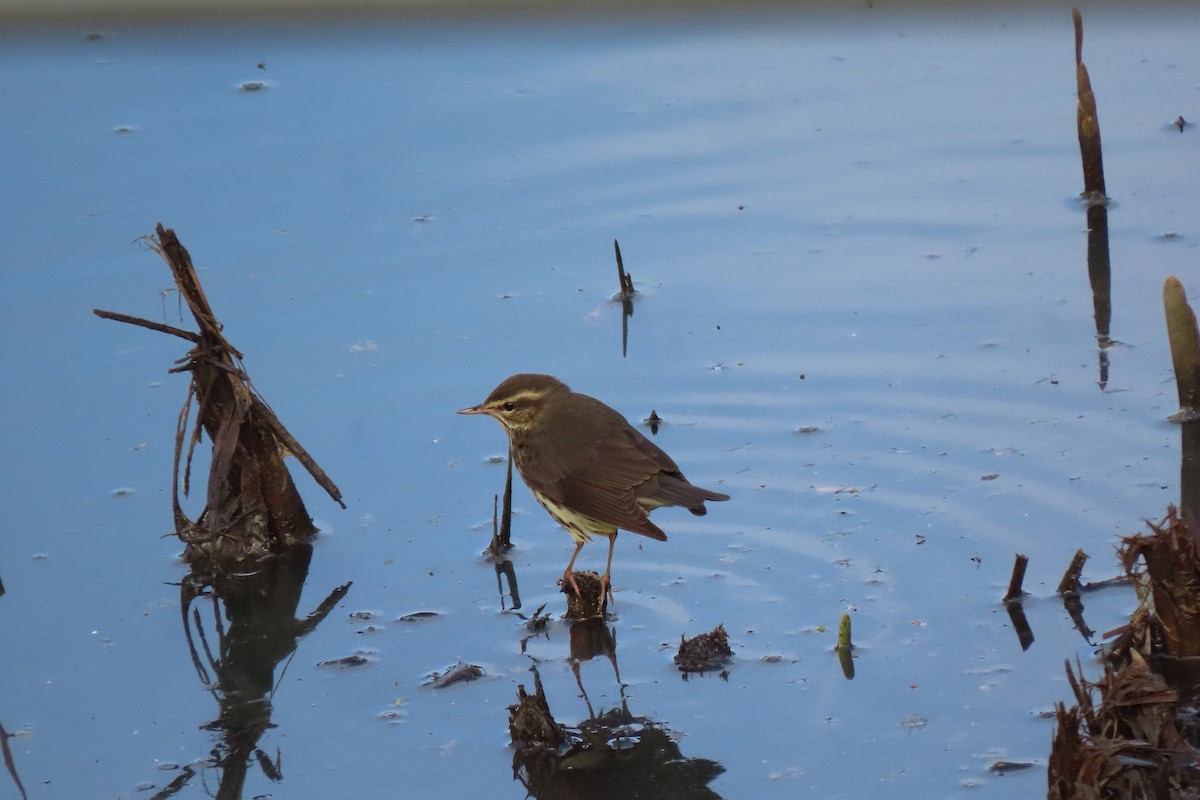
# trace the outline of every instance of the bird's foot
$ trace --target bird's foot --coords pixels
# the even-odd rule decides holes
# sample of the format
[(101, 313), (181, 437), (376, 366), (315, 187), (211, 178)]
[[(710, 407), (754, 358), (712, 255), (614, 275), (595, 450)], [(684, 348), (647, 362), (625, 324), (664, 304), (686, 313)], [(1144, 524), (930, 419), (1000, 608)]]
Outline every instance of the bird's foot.
[(615, 603), (615, 597), (612, 591), (610, 576), (608, 572), (600, 577), (601, 591), (601, 608), (606, 607), (610, 599)]
[(565, 585), (569, 585), (573, 593), (576, 597), (582, 597), (580, 588), (576, 580), (574, 572), (571, 570), (567, 570), (563, 576), (563, 581)]

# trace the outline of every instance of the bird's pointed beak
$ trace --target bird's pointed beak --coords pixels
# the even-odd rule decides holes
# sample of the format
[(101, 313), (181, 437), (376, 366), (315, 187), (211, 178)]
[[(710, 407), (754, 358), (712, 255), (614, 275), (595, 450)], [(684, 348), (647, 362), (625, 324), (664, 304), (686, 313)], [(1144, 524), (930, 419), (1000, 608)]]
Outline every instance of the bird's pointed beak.
[(456, 412), (457, 414), (468, 415), (474, 415), (487, 414), (488, 410), (482, 404), (462, 409)]

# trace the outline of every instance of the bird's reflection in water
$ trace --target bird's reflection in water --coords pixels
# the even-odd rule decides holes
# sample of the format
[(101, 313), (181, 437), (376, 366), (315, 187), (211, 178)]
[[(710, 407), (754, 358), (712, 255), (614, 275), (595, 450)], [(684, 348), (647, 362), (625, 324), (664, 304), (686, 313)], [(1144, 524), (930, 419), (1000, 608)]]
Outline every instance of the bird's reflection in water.
[[(576, 727), (563, 725), (553, 720), (536, 663), (533, 667), (534, 694), (527, 694), (524, 686), (519, 687), (519, 703), (510, 707), (510, 730), (515, 748), (513, 777), (521, 782), (531, 797), (546, 800), (562, 798), (604, 798), (653, 797), (659, 800), (720, 798), (706, 785), (725, 770), (714, 760), (683, 757), (675, 737), (662, 723), (631, 713), (616, 659), (615, 629), (599, 619), (573, 622), (570, 633), (572, 670), (589, 716)], [(586, 663), (600, 655), (608, 659), (620, 699), (619, 707), (596, 713), (582, 679)]]

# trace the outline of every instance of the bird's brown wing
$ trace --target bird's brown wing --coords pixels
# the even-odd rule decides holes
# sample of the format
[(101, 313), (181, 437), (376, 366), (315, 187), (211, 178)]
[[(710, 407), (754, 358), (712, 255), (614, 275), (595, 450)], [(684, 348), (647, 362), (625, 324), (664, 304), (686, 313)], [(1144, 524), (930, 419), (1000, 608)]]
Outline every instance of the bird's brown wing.
[[(597, 521), (659, 540), (665, 540), (667, 535), (647, 518), (648, 511), (657, 506), (682, 505), (697, 514), (703, 513), (705, 499), (729, 499), (724, 495), (709, 492), (688, 483), (671, 457), (629, 424), (619, 413), (587, 395), (574, 395), (575, 402), (558, 410), (559, 416), (531, 435), (531, 445), (518, 454), (517, 465), (524, 479), (556, 503)], [(535, 439), (552, 435), (557, 439), (553, 446)]]
[(658, 540), (666, 540), (666, 534), (648, 519), (647, 513), (638, 502), (638, 488), (657, 475), (661, 468), (657, 463), (639, 448), (619, 440), (596, 442), (588, 451), (585, 458), (579, 459), (571, 471), (545, 487), (546, 494), (553, 500), (586, 517)]

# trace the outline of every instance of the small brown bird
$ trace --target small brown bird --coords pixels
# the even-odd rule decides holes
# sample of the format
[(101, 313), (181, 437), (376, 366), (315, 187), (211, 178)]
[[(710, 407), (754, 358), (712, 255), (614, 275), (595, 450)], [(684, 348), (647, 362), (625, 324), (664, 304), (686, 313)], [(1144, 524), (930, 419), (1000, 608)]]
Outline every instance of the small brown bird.
[(601, 580), (602, 592), (609, 592), (612, 553), (619, 528), (662, 541), (668, 537), (648, 519), (649, 512), (658, 507), (683, 506), (696, 515), (706, 514), (705, 501), (726, 501), (730, 496), (691, 485), (668, 455), (629, 424), (621, 414), (590, 396), (572, 392), (568, 386), (549, 375), (521, 373), (504, 380), (482, 404), (461, 410), (458, 414), (485, 414), (497, 419), (509, 437), (511, 456), (518, 471), (536, 499), (573, 537), (577, 545), (562, 578), (578, 592), (572, 568), (582, 546), (595, 534), (609, 538), (608, 562)]

